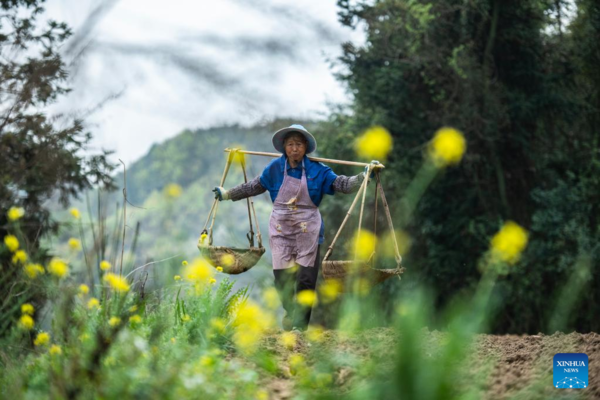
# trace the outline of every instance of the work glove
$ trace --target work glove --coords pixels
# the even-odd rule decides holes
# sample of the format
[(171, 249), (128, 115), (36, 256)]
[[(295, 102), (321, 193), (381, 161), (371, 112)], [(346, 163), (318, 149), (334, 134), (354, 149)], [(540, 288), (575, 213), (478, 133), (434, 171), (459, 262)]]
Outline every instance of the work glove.
[[(370, 174), (369, 179), (372, 179), (374, 176), (374, 171), (376, 167), (376, 166), (380, 165), (380, 162), (376, 160), (372, 160), (370, 164), (371, 169), (371, 173)], [(368, 170), (369, 166), (365, 166), (365, 168), (363, 172), (363, 175), (366, 177)]]
[(215, 199), (217, 199), (220, 201), (226, 200), (230, 200), (229, 192), (222, 187), (216, 187), (212, 190), (215, 194)]

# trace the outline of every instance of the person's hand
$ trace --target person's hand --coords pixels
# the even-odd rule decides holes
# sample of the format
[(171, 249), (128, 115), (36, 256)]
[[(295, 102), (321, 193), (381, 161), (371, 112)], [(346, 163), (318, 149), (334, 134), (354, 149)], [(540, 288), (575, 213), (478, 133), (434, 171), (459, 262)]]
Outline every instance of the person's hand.
[(230, 199), (228, 191), (226, 190), (222, 187), (216, 187), (212, 190), (215, 194), (215, 199), (218, 199), (219, 201), (228, 200)]
[(370, 164), (370, 165), (367, 166), (366, 165), (363, 173), (366, 178), (366, 176), (370, 166), (371, 170), (371, 172), (369, 177), (370, 179), (374, 177), (374, 169), (381, 165), (379, 161), (375, 160), (372, 160)]

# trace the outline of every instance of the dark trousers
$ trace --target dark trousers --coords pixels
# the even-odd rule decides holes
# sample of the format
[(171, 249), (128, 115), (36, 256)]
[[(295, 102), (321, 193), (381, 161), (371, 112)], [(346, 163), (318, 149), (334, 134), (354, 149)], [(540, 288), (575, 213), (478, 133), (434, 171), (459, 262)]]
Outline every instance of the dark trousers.
[(306, 329), (309, 323), (312, 310), (312, 306), (305, 306), (299, 305), (296, 301), (296, 294), (304, 290), (315, 290), (321, 262), (320, 255), (320, 246), (319, 244), (315, 263), (313, 267), (299, 266), (296, 268), (292, 268), (280, 270), (273, 270), (274, 276), (274, 282), (286, 314), (284, 318), (284, 329), (288, 330), (292, 327), (285, 325), (290, 324), (294, 327), (301, 329)]

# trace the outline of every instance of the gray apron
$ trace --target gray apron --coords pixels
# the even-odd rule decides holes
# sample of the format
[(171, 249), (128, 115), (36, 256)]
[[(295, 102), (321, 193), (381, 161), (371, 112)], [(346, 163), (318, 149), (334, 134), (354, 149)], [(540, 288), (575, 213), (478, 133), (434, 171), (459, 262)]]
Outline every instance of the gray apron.
[(317, 255), (319, 234), (322, 221), (318, 208), (311, 199), (308, 190), (303, 159), (302, 164), (302, 175), (301, 179), (294, 178), (287, 175), (287, 158), (284, 167), (284, 178), (278, 194), (274, 202), (273, 210), (270, 217), (269, 230), (269, 239), (272, 255), (273, 269), (284, 269), (293, 267), (295, 263), (305, 267), (313, 267)]

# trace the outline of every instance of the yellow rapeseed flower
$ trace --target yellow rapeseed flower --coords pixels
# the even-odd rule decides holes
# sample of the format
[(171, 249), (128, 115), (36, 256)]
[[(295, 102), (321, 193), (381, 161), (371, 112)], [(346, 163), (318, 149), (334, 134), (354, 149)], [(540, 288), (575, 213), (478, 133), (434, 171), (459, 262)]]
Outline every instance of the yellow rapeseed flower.
[(188, 265), (188, 261), (187, 260), (183, 260), (182, 262), (182, 266), (187, 266)]
[(429, 155), (434, 163), (438, 167), (444, 167), (450, 165), (457, 164), (461, 161), (466, 149), (466, 142), (462, 133), (454, 128), (447, 127), (443, 127), (436, 132), (428, 148)]
[(199, 362), (202, 367), (209, 368), (215, 365), (217, 363), (216, 362), (215, 358), (209, 355), (204, 355), (200, 358)]
[(365, 229), (361, 229), (355, 233), (353, 239), (349, 242), (350, 248), (348, 248), (349, 254), (356, 254), (357, 260), (365, 261), (369, 259), (376, 249), (377, 243), (377, 236), (370, 231)]
[(263, 336), (267, 330), (272, 329), (275, 325), (275, 320), (272, 313), (264, 311), (255, 303), (248, 299), (238, 307), (233, 324), (235, 331), (234, 330), (233, 340), (238, 349), (244, 353), (249, 354), (253, 353), (257, 348)]
[(263, 293), (262, 297), (263, 301), (268, 308), (272, 310), (273, 310), (279, 307), (280, 303), (279, 296), (277, 290), (273, 287), (268, 287)]
[(131, 313), (133, 313), (137, 311), (138, 310), (138, 306), (134, 304), (135, 305), (133, 305), (127, 310)]
[(269, 393), (267, 390), (263, 389), (259, 389), (254, 395), (254, 399), (257, 400), (269, 400)]
[(130, 287), (126, 279), (123, 277), (113, 273), (106, 273), (103, 278), (104, 281), (109, 284), (109, 286), (114, 290), (123, 293), (129, 291)]
[(19, 247), (19, 242), (16, 236), (12, 235), (6, 235), (4, 238), (4, 242), (10, 252), (16, 252)]
[(17, 263), (24, 264), (28, 260), (28, 256), (26, 252), (23, 250), (17, 250), (14, 254), (12, 258), (12, 262), (15, 264), (19, 264)]
[(30, 315), (34, 315), (33, 314), (35, 310), (33, 306), (34, 305), (28, 304), (30, 303), (26, 303), (21, 305), (21, 310), (22, 314)]
[(300, 354), (296, 353), (292, 353), (294, 354), (291, 354), (288, 360), (290, 367), (290, 371), (292, 375), (297, 375), (302, 372), (306, 370), (306, 365), (304, 357)]
[(76, 208), (71, 208), (69, 211), (72, 216), (76, 219), (79, 219), (80, 217), (80, 213), (78, 209)]
[(492, 238), (491, 243), (492, 257), (495, 259), (512, 264), (516, 263), (519, 259), (528, 242), (528, 234), (526, 230), (516, 223), (512, 221), (507, 221), (496, 235)]
[(106, 271), (110, 269), (111, 269), (112, 266), (111, 263), (105, 260), (101, 261), (99, 266), (102, 271)]
[(45, 274), (45, 271), (42, 265), (38, 264), (33, 264), (29, 263), (25, 265), (24, 270), (25, 274), (31, 279), (35, 279), (37, 276), (41, 274)]
[(40, 346), (48, 344), (50, 340), (50, 334), (46, 332), (42, 332), (38, 333), (34, 341), (34, 345), (36, 346)]
[(210, 264), (203, 258), (195, 258), (192, 263), (184, 267), (182, 275), (186, 280), (196, 283), (201, 284), (207, 283), (214, 273), (212, 268)]
[(79, 286), (79, 290), (80, 294), (85, 295), (87, 295), (89, 292), (89, 288), (86, 284), (82, 284)]
[(23, 217), (25, 213), (24, 209), (21, 207), (12, 207), (7, 211), (7, 216), (9, 221), (15, 221)]
[(55, 344), (50, 347), (49, 352), (50, 355), (58, 355), (62, 354), (62, 350), (61, 347)]
[(167, 197), (174, 198), (180, 197), (183, 191), (181, 186), (175, 183), (172, 183), (165, 186), (164, 191)]
[(327, 279), (324, 283), (320, 285), (319, 289), (320, 297), (324, 304), (330, 303), (336, 300), (343, 290), (343, 285), (339, 280), (335, 279)]
[(220, 264), (226, 266), (224, 267), (229, 267), (233, 265), (235, 261), (235, 257), (233, 255), (229, 254), (224, 254), (220, 259)]
[(100, 303), (98, 299), (96, 298), (92, 298), (88, 301), (87, 306), (87, 308), (90, 309), (98, 308), (100, 307)]
[(298, 293), (296, 297), (296, 301), (301, 305), (308, 307), (310, 307), (317, 303), (317, 299), (316, 292), (312, 290), (306, 289), (308, 290), (303, 290)]
[(30, 330), (34, 328), (35, 323), (33, 319), (30, 315), (22, 315), (19, 321), (19, 326), (21, 329)]
[[(383, 257), (392, 259), (395, 258), (394, 237), (391, 231), (387, 230), (383, 235), (378, 245), (378, 249)], [(408, 254), (412, 245), (412, 239), (408, 233), (403, 230), (395, 230), (394, 232), (399, 252), (401, 256)]]
[(81, 241), (75, 238), (70, 238), (68, 242), (68, 245), (72, 251), (77, 251), (81, 249)]
[(306, 332), (306, 336), (309, 341), (318, 343), (323, 341), (324, 339), (324, 329), (322, 326), (316, 325), (310, 325)]
[(49, 273), (53, 274), (59, 278), (63, 278), (69, 273), (69, 269), (68, 266), (65, 261), (62, 260), (58, 258), (53, 258), (50, 262), (47, 268)]
[(114, 327), (120, 324), (121, 323), (121, 319), (118, 317), (114, 316), (110, 318), (108, 322), (110, 326)]
[(139, 315), (134, 315), (129, 318), (129, 322), (133, 324), (137, 324), (141, 323), (142, 319)]
[(282, 346), (284, 346), (286, 349), (291, 350), (295, 347), (297, 340), (296, 336), (294, 333), (290, 332), (285, 332), (280, 335), (280, 336), (279, 340)]
[(212, 318), (209, 323), (210, 327), (213, 331), (222, 334), (224, 334), (226, 331), (227, 322), (221, 318), (215, 317), (217, 318)]
[(181, 280), (181, 276), (179, 275), (175, 275), (174, 278), (175, 281), (177, 281)]
[(206, 240), (208, 236), (206, 233), (202, 233), (198, 240), (198, 245), (201, 246), (205, 246), (207, 245)]
[(221, 266), (217, 266), (216, 269), (218, 272), (223, 272), (223, 268)]
[(188, 322), (192, 319), (191, 318), (188, 314), (184, 314), (181, 318), (182, 322)]
[(213, 285), (216, 283), (216, 279), (214, 278), (210, 278), (209, 282), (212, 286)]
[(356, 139), (354, 146), (355, 146), (355, 150), (358, 156), (364, 159), (370, 159), (385, 160), (392, 149), (393, 145), (393, 140), (391, 135), (388, 130), (380, 126), (373, 126), (365, 131), (361, 136)]

